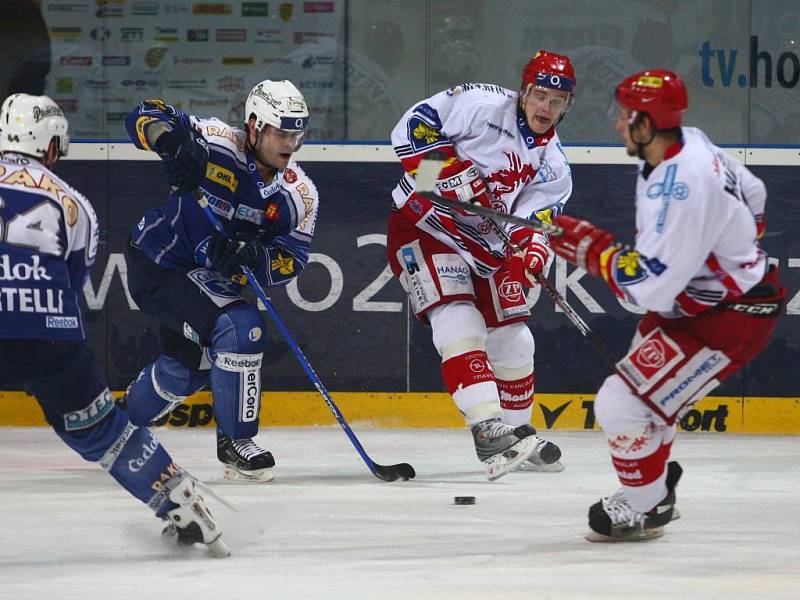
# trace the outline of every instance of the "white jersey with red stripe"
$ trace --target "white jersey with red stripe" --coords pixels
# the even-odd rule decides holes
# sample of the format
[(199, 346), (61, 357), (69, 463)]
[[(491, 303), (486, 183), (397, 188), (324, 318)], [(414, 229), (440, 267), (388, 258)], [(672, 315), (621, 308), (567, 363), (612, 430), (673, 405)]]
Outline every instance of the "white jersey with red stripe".
[(682, 127), (683, 146), (674, 145), (655, 169), (641, 162), (636, 189), (636, 249), (624, 248), (603, 258), (610, 263), (610, 282), (617, 293), (640, 306), (670, 316), (698, 314), (724, 300), (740, 296), (759, 282), (765, 274), (766, 256), (759, 248), (756, 219), (763, 219), (766, 196), (764, 184), (745, 167), (711, 142), (700, 129)]
[[(439, 93), (416, 104), (403, 115), (391, 134), (392, 143), (407, 172), (392, 193), (395, 204), (399, 207), (405, 204), (415, 189), (414, 175), (421, 159), (432, 150), (442, 150), (446, 155), (472, 161), (486, 183), (494, 210), (526, 218), (548, 218), (561, 212), (572, 191), (571, 170), (554, 127), (542, 135), (537, 135), (531, 130), (519, 105), (519, 93), (496, 85), (475, 83), (459, 85)], [(435, 205), (434, 209), (417, 222), (418, 226), (458, 252), (479, 275), (487, 276), (500, 265), (491, 258), (503, 254), (503, 240), (481, 225), (483, 218), (467, 217), (453, 212), (441, 205)], [(551, 214), (542, 213), (552, 208)]]

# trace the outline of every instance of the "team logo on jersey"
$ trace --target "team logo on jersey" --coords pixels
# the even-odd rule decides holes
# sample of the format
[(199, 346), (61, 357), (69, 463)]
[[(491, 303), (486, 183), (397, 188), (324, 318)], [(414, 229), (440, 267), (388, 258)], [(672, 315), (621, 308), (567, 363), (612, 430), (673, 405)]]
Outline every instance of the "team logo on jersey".
[(499, 198), (504, 195), (514, 193), (518, 188), (533, 182), (537, 175), (537, 171), (530, 163), (524, 163), (516, 153), (512, 152), (504, 152), (509, 164), (508, 168), (500, 169), (488, 174), (485, 178), (485, 182), (489, 185), (492, 192), (495, 197)]
[(441, 133), (442, 123), (437, 111), (428, 104), (423, 103), (415, 107), (413, 115), (409, 118), (407, 126), (407, 133), (412, 147), (415, 152), (438, 145), (449, 143), (446, 139), (442, 139)]
[(292, 184), (297, 181), (297, 175), (295, 171), (287, 167), (284, 171), (283, 178), (287, 183)]
[(292, 256), (285, 256), (279, 251), (277, 258), (271, 261), (271, 270), (276, 271), (282, 275), (291, 275), (294, 271), (294, 264)]
[(421, 148), (433, 144), (439, 140), (441, 136), (440, 132), (429, 125), (418, 119), (411, 118), (410, 125), (412, 129), (411, 140), (415, 148)]
[(643, 264), (641, 255), (636, 250), (630, 249), (619, 251), (613, 258), (614, 262), (613, 271), (615, 281), (621, 286), (629, 285), (637, 283), (647, 278), (648, 274)]
[(662, 207), (657, 220), (656, 229), (658, 233), (662, 233), (666, 219), (669, 206), (670, 200), (674, 199), (679, 201), (687, 198), (689, 194), (689, 186), (684, 182), (680, 181), (676, 181), (677, 165), (670, 165), (667, 169), (663, 180), (652, 184), (646, 188), (646, 196), (651, 199), (655, 199), (662, 198)]

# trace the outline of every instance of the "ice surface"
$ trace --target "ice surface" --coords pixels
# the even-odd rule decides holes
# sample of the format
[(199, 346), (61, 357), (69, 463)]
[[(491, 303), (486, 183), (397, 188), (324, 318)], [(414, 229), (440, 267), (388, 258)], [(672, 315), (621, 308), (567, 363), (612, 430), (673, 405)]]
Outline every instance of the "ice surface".
[[(226, 560), (211, 559), (200, 546), (181, 553), (160, 540), (161, 525), (146, 507), (126, 494), (98, 466), (83, 462), (48, 429), (0, 428), (0, 598), (17, 600), (162, 599), (283, 599), (374, 598), (378, 599), (655, 598), (800, 598), (800, 437), (679, 434), (672, 454), (686, 469), (677, 493), (682, 519), (667, 526), (664, 538), (640, 544), (591, 544), (583, 540), (588, 505), (617, 488), (602, 434), (587, 432), (549, 432), (546, 436), (561, 446), (566, 470), (561, 473), (515, 473), (495, 482), (486, 482), (467, 430), (384, 430), (359, 427), (355, 431), (372, 458), (383, 465), (409, 461), (418, 473), (415, 481), (387, 483), (372, 477), (339, 427), (269, 429), (257, 439), (275, 454), (277, 479), (267, 484), (230, 483), (222, 479), (213, 430), (159, 430), (158, 435), (176, 460), (240, 510), (236, 514), (209, 498), (209, 505), (225, 526), (225, 538), (234, 554)], [(453, 496), (477, 496), (475, 506), (455, 506)]]

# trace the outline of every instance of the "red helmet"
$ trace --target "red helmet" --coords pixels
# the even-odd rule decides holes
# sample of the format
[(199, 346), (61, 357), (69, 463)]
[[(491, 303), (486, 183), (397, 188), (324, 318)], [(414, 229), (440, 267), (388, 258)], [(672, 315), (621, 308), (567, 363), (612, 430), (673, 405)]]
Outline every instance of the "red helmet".
[(615, 98), (620, 105), (630, 110), (646, 113), (651, 118), (656, 129), (669, 129), (681, 126), (683, 113), (688, 108), (688, 99), (685, 85), (681, 78), (673, 72), (661, 69), (654, 69), (637, 73), (628, 77), (616, 87)]
[(522, 75), (522, 89), (527, 91), (530, 85), (555, 89), (569, 93), (571, 98), (574, 94), (577, 82), (572, 64), (567, 56), (540, 50), (533, 57), (524, 67)]

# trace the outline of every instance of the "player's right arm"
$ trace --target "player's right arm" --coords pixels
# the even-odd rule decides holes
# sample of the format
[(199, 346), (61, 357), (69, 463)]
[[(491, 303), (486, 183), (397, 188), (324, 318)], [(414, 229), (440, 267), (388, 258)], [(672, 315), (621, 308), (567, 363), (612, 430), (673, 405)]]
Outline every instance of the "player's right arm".
[(482, 219), (461, 215), (449, 207), (435, 203), (415, 192), (415, 178), (420, 162), (434, 151), (444, 156), (446, 162), (437, 182), (438, 194), (445, 197), (466, 202), (475, 202), (486, 205), (490, 204), (485, 185), (477, 168), (468, 160), (459, 160), (456, 148), (457, 140), (468, 134), (478, 108), (473, 97), (465, 100), (465, 95), (446, 90), (416, 104), (405, 113), (394, 129), (391, 136), (393, 147), (406, 173), (392, 194), (395, 205), (408, 220), (427, 233), (432, 235), (464, 256), (479, 276), (488, 277), (499, 268), (503, 261), (502, 242), (493, 231), (486, 233), (479, 230)]

